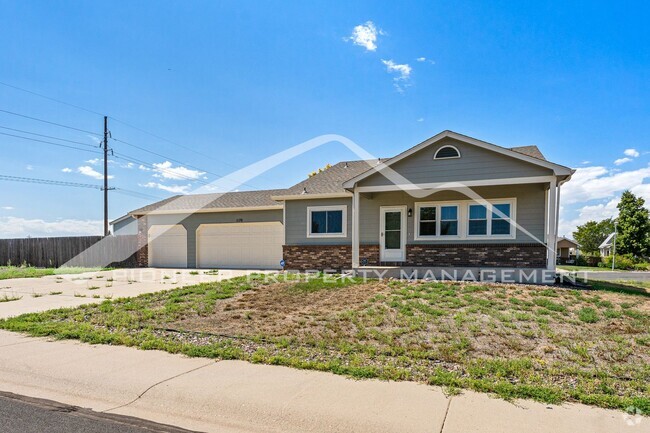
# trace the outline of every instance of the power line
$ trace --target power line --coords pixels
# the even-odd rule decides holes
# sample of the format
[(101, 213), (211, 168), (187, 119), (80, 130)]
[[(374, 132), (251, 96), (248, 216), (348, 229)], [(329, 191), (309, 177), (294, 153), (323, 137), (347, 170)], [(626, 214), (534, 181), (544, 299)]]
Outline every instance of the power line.
[(4, 82), (0, 82), (0, 84), (10, 88), (31, 94), (48, 100), (62, 104), (68, 106), (84, 111), (101, 116), (103, 116), (103, 114), (83, 107), (54, 98), (29, 90), (13, 85)]
[(53, 180), (34, 178), (21, 177), (15, 176), (4, 175), (0, 175), (0, 180), (20, 182), (29, 183), (46, 184), (51, 185), (71, 187), (89, 188), (96, 189), (102, 189), (101, 185), (87, 184), (74, 182), (70, 182)]
[(165, 198), (158, 196), (139, 192), (122, 188), (115, 188), (114, 192), (134, 197), (147, 199), (162, 200)]
[(16, 116), (21, 117), (40, 122), (77, 131), (86, 133), (102, 137), (102, 134), (70, 126), (34, 117), (14, 112), (8, 110), (0, 109), (0, 112), (4, 112), (4, 113)]
[(47, 138), (63, 141), (76, 144), (95, 147), (99, 147), (100, 146), (90, 145), (90, 144), (72, 140), (57, 137), (43, 134), (36, 133), (19, 129), (12, 128), (4, 126), (0, 126), (0, 128), (13, 131)]
[[(3, 135), (26, 140), (31, 141), (52, 145), (65, 148), (97, 154), (101, 154), (102, 152), (86, 149), (80, 148), (59, 143), (56, 143), (48, 141), (27, 137), (20, 136), (18, 135), (0, 132), (0, 135)], [(87, 145), (93, 147), (95, 146), (89, 145)]]

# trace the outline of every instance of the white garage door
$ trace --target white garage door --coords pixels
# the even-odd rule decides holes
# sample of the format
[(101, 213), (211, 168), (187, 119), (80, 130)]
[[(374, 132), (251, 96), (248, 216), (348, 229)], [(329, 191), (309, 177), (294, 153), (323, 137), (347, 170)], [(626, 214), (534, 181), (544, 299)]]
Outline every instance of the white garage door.
[(152, 225), (149, 229), (148, 237), (149, 253), (148, 251), (149, 266), (156, 267), (187, 268), (187, 233), (185, 229), (182, 225)]
[(201, 225), (197, 231), (197, 263), (199, 268), (238, 268), (261, 269), (279, 269), (282, 256), (282, 247), (284, 239), (283, 225), (279, 222), (262, 222), (260, 223), (240, 223), (208, 224)]

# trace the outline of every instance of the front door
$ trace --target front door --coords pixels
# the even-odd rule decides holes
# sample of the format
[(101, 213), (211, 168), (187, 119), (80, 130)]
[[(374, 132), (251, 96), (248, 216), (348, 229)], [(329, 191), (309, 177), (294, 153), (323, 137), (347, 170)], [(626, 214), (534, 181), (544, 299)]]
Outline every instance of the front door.
[(380, 260), (384, 262), (405, 261), (406, 231), (406, 206), (392, 206), (390, 207), (380, 207)]

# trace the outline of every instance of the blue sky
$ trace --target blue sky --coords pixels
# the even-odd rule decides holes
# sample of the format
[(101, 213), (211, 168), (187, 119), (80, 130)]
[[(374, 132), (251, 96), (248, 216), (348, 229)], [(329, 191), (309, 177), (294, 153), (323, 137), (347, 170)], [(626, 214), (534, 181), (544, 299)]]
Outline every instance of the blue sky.
[[(468, 2), (323, 2), (90, 2), (0, 1), (0, 37), (3, 53), (0, 81), (114, 117), (110, 124), (116, 158), (111, 165), (112, 186), (157, 197), (168, 197), (172, 191), (189, 191), (245, 165), (326, 132), (345, 135), (379, 157), (391, 156), (447, 128), (503, 146), (538, 145), (549, 160), (579, 169), (564, 191), (560, 233), (570, 234), (575, 224), (612, 215), (621, 190), (628, 188), (650, 200), (650, 30), (646, 21), (650, 8), (643, 2)], [(102, 196), (97, 190), (0, 181), (0, 237), (96, 233), (101, 230)], [(94, 154), (0, 134), (0, 174), (98, 184)], [(103, 130), (101, 116), (0, 85), (0, 109), (99, 133)], [(337, 143), (306, 154), (237, 188), (286, 188), (320, 166), (356, 157)], [(0, 112), (0, 133), (27, 136), (87, 149), (93, 148), (5, 129), (11, 128), (94, 145), (93, 135)], [(149, 198), (135, 197), (111, 192), (111, 219), (153, 201)], [(127, 145), (123, 141), (162, 154), (163, 158)]]

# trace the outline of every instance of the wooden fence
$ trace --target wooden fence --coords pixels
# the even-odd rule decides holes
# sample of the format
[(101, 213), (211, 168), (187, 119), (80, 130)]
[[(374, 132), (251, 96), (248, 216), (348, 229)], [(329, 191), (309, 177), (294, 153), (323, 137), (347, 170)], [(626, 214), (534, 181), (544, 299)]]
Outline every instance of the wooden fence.
[(0, 266), (25, 264), (37, 267), (59, 267), (63, 265), (85, 267), (136, 267), (137, 235), (124, 236), (110, 236), (106, 237), (98, 236), (66, 237), (38, 238), (0, 239)]

